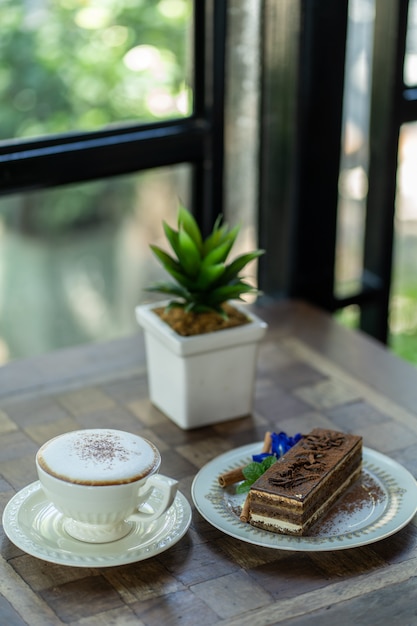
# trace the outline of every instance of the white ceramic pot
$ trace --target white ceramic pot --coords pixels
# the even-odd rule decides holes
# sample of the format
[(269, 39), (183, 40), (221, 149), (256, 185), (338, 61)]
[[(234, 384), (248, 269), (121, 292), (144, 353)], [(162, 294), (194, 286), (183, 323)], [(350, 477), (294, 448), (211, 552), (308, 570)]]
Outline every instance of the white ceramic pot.
[(136, 318), (139, 324), (144, 330), (147, 359), (149, 390), (151, 402), (183, 429), (194, 428), (250, 414), (252, 409), (258, 346), (267, 329), (267, 324), (243, 307), (234, 306), (245, 313), (252, 321), (248, 324), (215, 332), (188, 337), (180, 336), (152, 310), (158, 306), (164, 306), (166, 302), (136, 306)]

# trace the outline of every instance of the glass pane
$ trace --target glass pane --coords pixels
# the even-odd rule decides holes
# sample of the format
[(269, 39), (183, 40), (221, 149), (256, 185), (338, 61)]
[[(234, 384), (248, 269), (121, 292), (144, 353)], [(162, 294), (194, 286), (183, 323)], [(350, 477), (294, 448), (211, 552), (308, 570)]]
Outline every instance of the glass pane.
[(415, 276), (417, 264), (417, 182), (415, 174), (417, 166), (417, 122), (403, 125), (400, 134), (397, 179), (397, 189), (395, 223), (393, 270), (393, 277), (391, 289), (389, 325), (389, 342), (394, 351), (404, 358), (417, 364), (417, 286)]
[(192, 14), (192, 0), (109, 0), (105, 3), (98, 0), (46, 0), (40, 3), (21, 0), (2, 0), (0, 7), (0, 94), (2, 105), (0, 115), (0, 139), (30, 137), (78, 130), (87, 131), (129, 122), (146, 122), (189, 115), (191, 108), (190, 70), (192, 66), (191, 34)]
[(408, 14), (408, 23), (406, 43), (406, 48), (404, 64), (404, 82), (408, 85), (417, 85), (417, 0), (410, 0)]
[(335, 290), (337, 297), (346, 296), (356, 292), (360, 286), (363, 267), (363, 247), (365, 224), (366, 199), (368, 186), (368, 159), (369, 145), (368, 138), (370, 103), (372, 51), (374, 18), (374, 0), (350, 0), (349, 5), (349, 15), (346, 62), (344, 111), (341, 163), (340, 168), (338, 214), (336, 251)]
[(190, 167), (184, 165), (90, 183), (0, 199), (0, 363), (13, 359), (48, 352), (61, 347), (103, 340), (134, 333), (138, 330), (133, 313), (135, 305), (151, 298), (144, 289), (150, 282), (162, 278), (162, 271), (149, 249), (149, 243), (164, 243), (160, 220), (165, 219), (174, 225), (180, 197), (184, 203), (189, 203)]
[[(261, 6), (260, 0), (231, 0), (228, 7), (229, 15), (227, 50), (227, 58), (228, 76), (226, 94), (225, 133), (225, 213), (229, 224), (238, 224), (242, 228), (232, 254), (237, 254), (252, 250), (258, 246), (257, 217), (258, 173), (259, 148), (258, 143), (260, 95), (259, 91), (260, 77), (260, 34)], [(255, 286), (257, 279), (257, 262), (252, 262), (245, 270), (245, 275)], [(252, 54), (242, 55), (242, 50), (250, 50)]]

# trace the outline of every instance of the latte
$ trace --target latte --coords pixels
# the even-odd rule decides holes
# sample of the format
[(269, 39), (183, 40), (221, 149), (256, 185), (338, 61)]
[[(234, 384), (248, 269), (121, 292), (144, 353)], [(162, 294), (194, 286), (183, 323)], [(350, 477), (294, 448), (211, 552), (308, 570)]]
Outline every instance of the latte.
[(71, 432), (58, 436), (44, 444), (37, 453), (37, 461), (40, 467), (50, 475), (67, 482), (83, 485), (101, 486), (131, 483), (139, 480), (157, 471), (160, 464), (160, 454), (152, 443), (138, 436), (122, 431), (110, 429), (86, 429)]

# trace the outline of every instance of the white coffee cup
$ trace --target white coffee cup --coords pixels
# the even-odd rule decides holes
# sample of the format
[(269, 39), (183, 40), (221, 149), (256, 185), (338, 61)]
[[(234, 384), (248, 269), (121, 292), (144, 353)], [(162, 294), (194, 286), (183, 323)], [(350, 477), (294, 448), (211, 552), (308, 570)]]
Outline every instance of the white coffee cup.
[[(164, 514), (174, 501), (177, 490), (177, 482), (158, 473), (162, 457), (155, 445), (140, 436), (114, 429), (87, 429), (69, 432), (58, 436), (44, 443), (36, 455), (36, 466), (40, 482), (47, 497), (64, 518), (63, 524), (67, 534), (84, 542), (99, 543), (114, 541), (123, 537), (132, 529), (132, 523), (149, 523)], [(158, 497), (152, 498), (152, 507), (149, 501), (154, 488)]]

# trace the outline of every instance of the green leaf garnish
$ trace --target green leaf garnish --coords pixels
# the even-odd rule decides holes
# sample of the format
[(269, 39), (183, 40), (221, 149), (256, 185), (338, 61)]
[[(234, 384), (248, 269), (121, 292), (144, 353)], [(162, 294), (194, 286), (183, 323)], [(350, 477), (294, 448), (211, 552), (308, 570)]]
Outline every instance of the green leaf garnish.
[(262, 460), (262, 462), (252, 462), (247, 465), (242, 471), (244, 476), (246, 480), (237, 485), (236, 493), (240, 494), (248, 492), (252, 484), (268, 469), (278, 460), (274, 455), (271, 455)]

